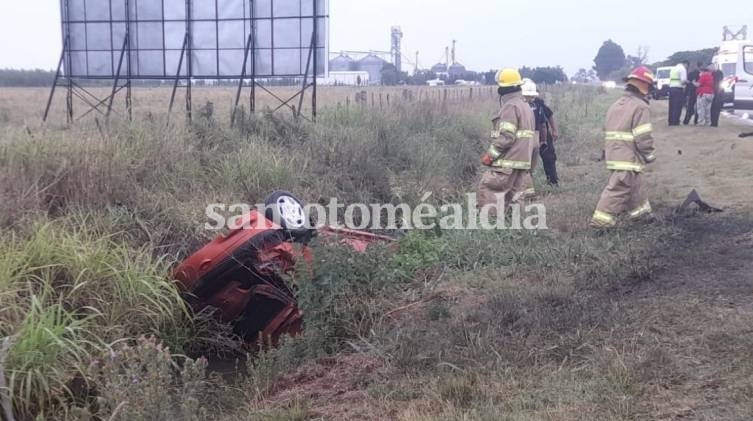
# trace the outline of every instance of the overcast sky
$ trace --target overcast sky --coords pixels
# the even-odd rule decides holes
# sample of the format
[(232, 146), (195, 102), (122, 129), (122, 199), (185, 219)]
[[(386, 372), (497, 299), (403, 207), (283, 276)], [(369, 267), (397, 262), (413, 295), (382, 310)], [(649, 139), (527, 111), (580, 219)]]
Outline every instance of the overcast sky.
[[(472, 70), (485, 70), (507, 66), (562, 65), (570, 75), (582, 67), (590, 67), (597, 50), (604, 40), (610, 38), (622, 45), (627, 54), (634, 53), (641, 44), (650, 47), (650, 61), (659, 61), (677, 50), (690, 50), (718, 46), (724, 25), (748, 24), (753, 38), (753, 0), (700, 1), (636, 0), (629, 1), (595, 0), (564, 1), (560, 0), (515, 1), (499, 0), (466, 0), (455, 2), (420, 0), (330, 0), (331, 26), (331, 51), (350, 50), (389, 50), (390, 26), (400, 25), (404, 33), (403, 51), (411, 62), (418, 49), (421, 67), (430, 67), (443, 57), (444, 47), (454, 39), (458, 40), (458, 60)], [(55, 68), (61, 47), (59, 0), (0, 0), (0, 68)]]

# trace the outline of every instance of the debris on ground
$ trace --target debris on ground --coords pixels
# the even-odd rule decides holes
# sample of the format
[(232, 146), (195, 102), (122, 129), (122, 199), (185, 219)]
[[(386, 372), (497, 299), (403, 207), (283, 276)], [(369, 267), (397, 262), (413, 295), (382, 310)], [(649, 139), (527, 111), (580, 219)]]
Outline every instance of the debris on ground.
[(718, 213), (723, 212), (723, 210), (712, 206), (703, 201), (698, 192), (694, 189), (688, 196), (684, 203), (678, 208), (677, 213), (684, 213), (690, 209), (691, 205), (696, 204), (700, 212), (705, 213)]

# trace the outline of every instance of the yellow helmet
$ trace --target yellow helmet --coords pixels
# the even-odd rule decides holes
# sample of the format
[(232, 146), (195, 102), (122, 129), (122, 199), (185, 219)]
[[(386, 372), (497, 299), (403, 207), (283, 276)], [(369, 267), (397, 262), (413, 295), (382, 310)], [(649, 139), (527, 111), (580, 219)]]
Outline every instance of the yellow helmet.
[(511, 87), (524, 85), (523, 84), (522, 78), (520, 73), (517, 69), (507, 68), (497, 72), (495, 79), (497, 83), (500, 87)]

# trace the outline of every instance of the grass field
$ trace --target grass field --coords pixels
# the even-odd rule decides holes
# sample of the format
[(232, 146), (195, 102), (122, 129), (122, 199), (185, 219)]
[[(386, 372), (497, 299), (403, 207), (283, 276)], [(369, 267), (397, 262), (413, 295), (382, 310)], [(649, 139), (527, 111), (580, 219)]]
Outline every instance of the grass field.
[[(232, 91), (205, 89), (194, 96), (215, 103), (215, 114), (166, 125), (166, 98), (161, 91), (136, 92), (135, 122), (90, 120), (65, 128), (60, 103), (49, 126), (38, 124), (47, 93), (42, 90), (5, 90), (0, 93), (0, 335), (9, 339), (2, 366), (17, 419), (336, 420), (364, 419), (427, 420), (626, 420), (641, 419), (748, 420), (753, 412), (753, 186), (753, 143), (737, 138), (739, 127), (666, 129), (663, 101), (654, 106), (659, 161), (648, 173), (649, 190), (660, 221), (650, 226), (622, 226), (608, 233), (589, 230), (587, 224), (607, 176), (601, 157), (601, 124), (607, 108), (619, 93), (587, 88), (555, 87), (545, 92), (563, 127), (558, 151), (562, 188), (545, 188), (538, 173), (539, 201), (547, 206), (550, 230), (541, 232), (495, 231), (412, 232), (402, 239), (398, 254), (378, 248), (360, 256), (343, 249), (318, 246), (313, 275), (295, 279), (306, 316), (305, 335), (251, 359), (237, 358), (238, 341), (207, 315), (191, 315), (167, 279), (168, 269), (212, 237), (203, 227), (208, 203), (255, 202), (277, 188), (294, 191), (313, 204), (335, 196), (345, 203), (418, 203), (427, 191), (436, 203), (452, 203), (475, 189), (496, 99), (483, 89), (456, 88), (447, 96), (413, 92), (411, 101), (399, 89), (363, 107), (348, 102), (355, 92), (345, 89), (322, 90), (319, 124), (296, 123), (284, 115), (243, 115), (234, 130), (226, 125)], [(693, 187), (726, 213), (680, 216), (673, 212)]]

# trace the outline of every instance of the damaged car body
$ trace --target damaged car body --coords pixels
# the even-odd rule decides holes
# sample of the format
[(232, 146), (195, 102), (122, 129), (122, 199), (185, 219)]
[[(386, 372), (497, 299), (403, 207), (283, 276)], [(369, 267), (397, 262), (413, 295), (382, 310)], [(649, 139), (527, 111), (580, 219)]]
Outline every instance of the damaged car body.
[(276, 192), (265, 201), (265, 213), (255, 209), (235, 220), (227, 234), (218, 237), (181, 263), (175, 270), (173, 276), (190, 307), (197, 312), (213, 308), (218, 319), (233, 326), (234, 333), (248, 343), (255, 343), (261, 340), (276, 345), (283, 335), (299, 335), (303, 328), (303, 313), (297, 303), (295, 288), (286, 281), (286, 277), (293, 274), (300, 259), (310, 263), (314, 260), (308, 243), (315, 237), (350, 246), (355, 252), (365, 252), (370, 244), (392, 242), (393, 238), (364, 232), (326, 227), (314, 230), (305, 228), (306, 216), (302, 202), (288, 192)]

